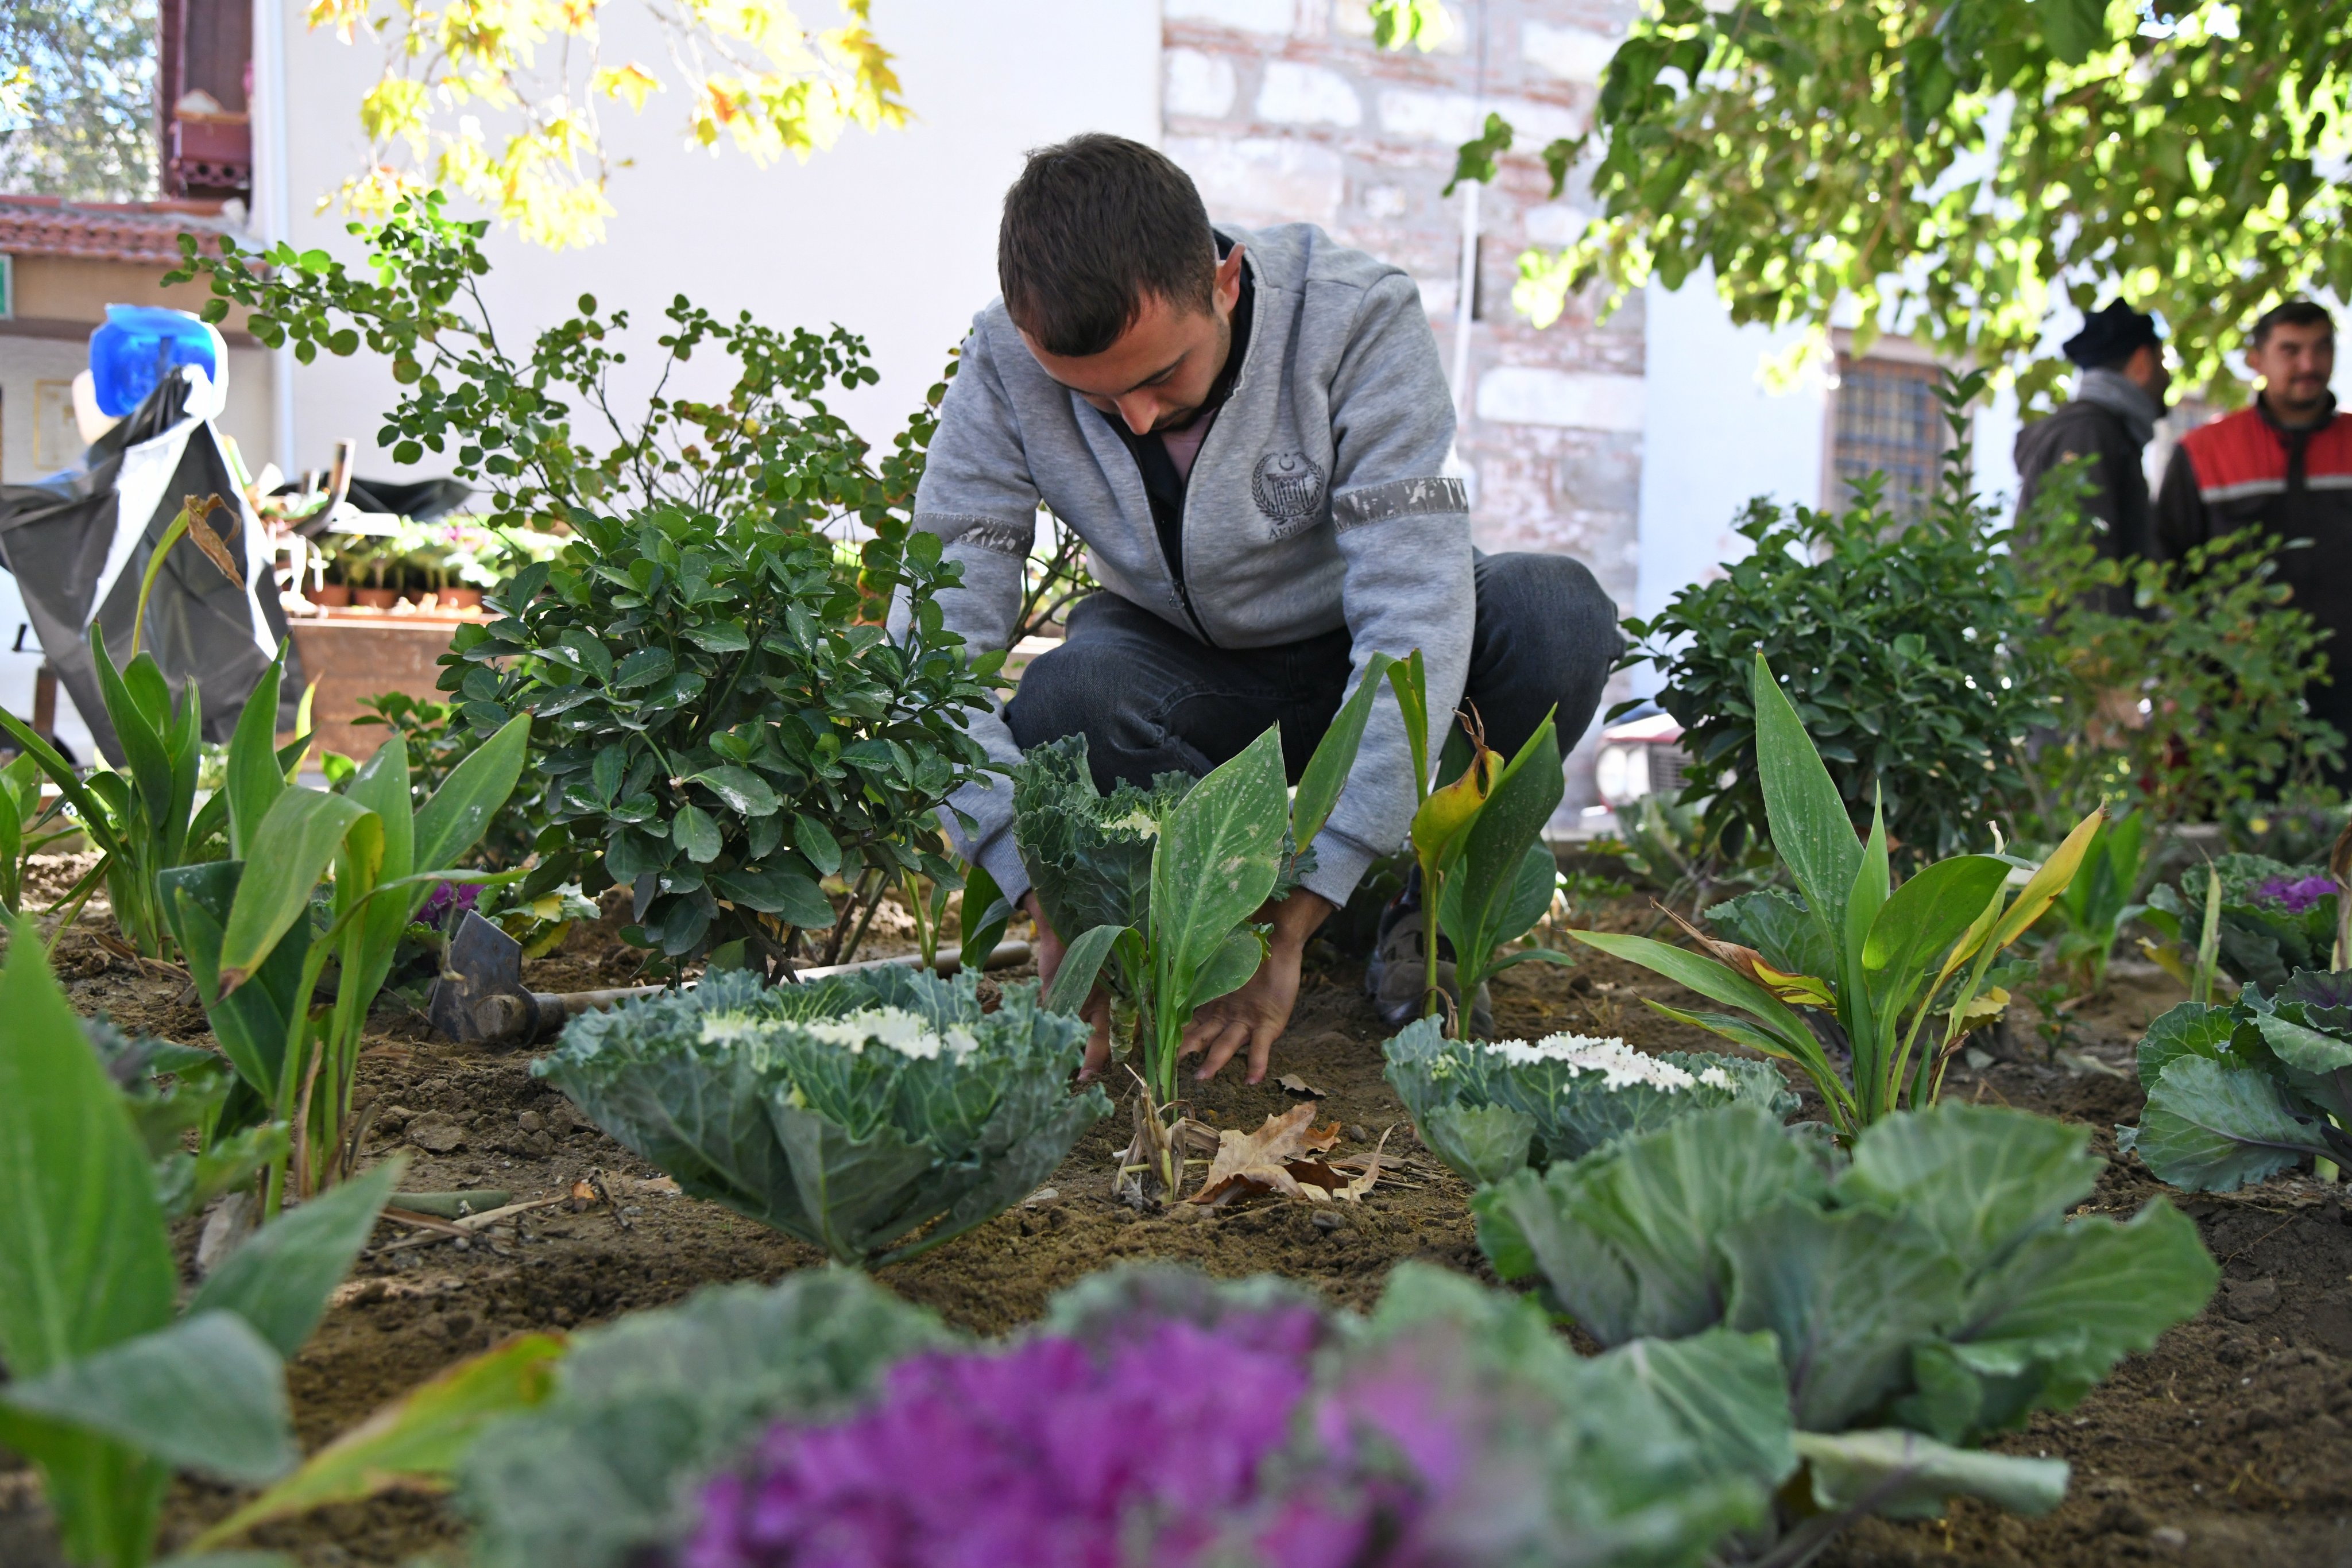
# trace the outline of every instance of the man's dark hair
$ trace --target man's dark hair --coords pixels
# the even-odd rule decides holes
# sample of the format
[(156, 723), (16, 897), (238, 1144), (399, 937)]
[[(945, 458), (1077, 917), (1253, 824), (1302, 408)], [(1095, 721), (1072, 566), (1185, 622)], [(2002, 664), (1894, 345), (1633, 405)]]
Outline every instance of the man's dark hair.
[(2332, 339), (2335, 325), (2330, 314), (2323, 306), (2307, 299), (2295, 299), (2274, 307), (2262, 315), (2255, 322), (2251, 332), (2250, 344), (2254, 350), (2262, 349), (2273, 329), (2280, 326), (2305, 327), (2319, 326), (2326, 328)]
[(1005, 194), (1000, 228), (999, 267), (1001, 290), (1013, 321), (1049, 354), (1074, 358), (1103, 352), (1134, 321), (1147, 295), (1157, 295), (1179, 309), (1211, 309), (1216, 261), (1213, 235), (1202, 200), (1190, 177), (1163, 153), (1132, 141), (1103, 133), (1088, 133), (1030, 152), (1024, 172)]

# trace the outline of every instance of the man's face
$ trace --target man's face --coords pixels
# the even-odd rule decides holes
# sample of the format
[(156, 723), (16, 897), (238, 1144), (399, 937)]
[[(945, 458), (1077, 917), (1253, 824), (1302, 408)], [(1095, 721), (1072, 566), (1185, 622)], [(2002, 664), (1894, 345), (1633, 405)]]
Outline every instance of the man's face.
[(2263, 378), (2264, 396), (2274, 412), (2292, 420), (2317, 413), (2324, 402), (2333, 371), (2334, 342), (2332, 328), (2325, 324), (2294, 325), (2283, 323), (2273, 326), (2261, 345), (2247, 351), (2248, 367)]
[(2163, 404), (2173, 378), (2162, 346), (2144, 344), (2135, 350), (2124, 371), (2126, 377), (2145, 390), (2159, 405)]
[(1145, 295), (1138, 316), (1108, 348), (1093, 356), (1064, 357), (1046, 352), (1024, 330), (1022, 340), (1048, 375), (1101, 412), (1117, 414), (1135, 434), (1183, 427), (1201, 411), (1231, 349), (1231, 314), (1238, 299), (1243, 250), (1237, 244), (1217, 267), (1210, 311), (1181, 310), (1156, 295)]

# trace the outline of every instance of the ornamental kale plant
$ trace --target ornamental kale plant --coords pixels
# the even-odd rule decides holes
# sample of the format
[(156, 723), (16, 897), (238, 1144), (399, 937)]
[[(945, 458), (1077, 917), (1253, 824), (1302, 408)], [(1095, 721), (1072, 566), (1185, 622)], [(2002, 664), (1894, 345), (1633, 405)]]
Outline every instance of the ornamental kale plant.
[(2164, 1330), (2201, 1310), (2219, 1277), (2189, 1219), (2159, 1199), (2128, 1222), (2064, 1217), (2091, 1193), (2103, 1163), (2086, 1153), (2087, 1129), (2004, 1109), (1944, 1104), (1874, 1123), (1855, 1142), (1849, 1160), (1825, 1141), (1796, 1139), (1752, 1105), (1702, 1112), (1545, 1174), (1525, 1171), (1475, 1197), (1481, 1243), (1506, 1281), (1540, 1275), (1548, 1298), (1606, 1345), (1727, 1328), (1775, 1336), (1818, 1516), (1780, 1521), (1790, 1531), (1789, 1562), (1851, 1511), (1932, 1516), (1951, 1495), (1974, 1496), (2017, 1512), (2044, 1513), (2064, 1496), (2065, 1463), (1966, 1451), (2038, 1410), (2070, 1408), (2127, 1353), (2147, 1350)]
[(1528, 1305), (1437, 1270), (1404, 1264), (1368, 1323), (1328, 1319), (1305, 1297), (1267, 1281), (1220, 1287), (1172, 1270), (1136, 1270), (1087, 1281), (1055, 1304), (1045, 1331), (1005, 1348), (929, 1352), (897, 1365), (867, 1408), (834, 1420), (788, 1419), (703, 1493), (698, 1527), (676, 1559), (686, 1568), (761, 1568), (827, 1556), (907, 1565), (1054, 1562), (1479, 1568), (1509, 1563), (1698, 1564), (1727, 1532), (1762, 1521), (1767, 1489), (1795, 1466), (1771, 1353), (1763, 1336), (1723, 1333), (1582, 1360)]
[(680, 1186), (824, 1249), (842, 1263), (878, 1266), (914, 1256), (988, 1220), (1032, 1191), (1111, 1105), (1099, 1085), (1071, 1094), (1067, 1082), (1082, 1059), (1086, 1024), (1038, 1006), (1034, 987), (1007, 987), (997, 1011), (982, 1014), (973, 972), (952, 978), (890, 968), (771, 988), (742, 970), (708, 975), (696, 990), (625, 1002), (609, 1012), (583, 1013), (566, 1027), (560, 1049), (533, 1064), (614, 1137), (672, 1176)]
[(1420, 1139), (1473, 1185), (1489, 1185), (1531, 1165), (1538, 1169), (1578, 1159), (1620, 1138), (1651, 1131), (1681, 1115), (1735, 1103), (1758, 1105), (1784, 1121), (1801, 1103), (1770, 1064), (1710, 1053), (1674, 1052), (1653, 1056), (1632, 1050), (1621, 1040), (1558, 1033), (1532, 1045), (1517, 1040), (1481, 1043), (1447, 1041), (1433, 1020), (1424, 1018), (1383, 1044), (1387, 1080), (1404, 1100)]
[(1926, 515), (1899, 526), (1876, 482), (1860, 486), (1850, 508), (1835, 514), (1753, 501), (1736, 528), (1754, 548), (1718, 579), (1685, 587), (1655, 618), (1626, 622), (1637, 643), (1625, 663), (1652, 662), (1665, 678), (1657, 700), (1685, 728), (1682, 743), (1692, 758), (1687, 798), (1707, 797), (1706, 824), (1732, 849), (1771, 830), (1759, 767), (1759, 716), (1749, 692), (1752, 663), (1760, 653), (1785, 674), (1804, 727), (1815, 737), (1843, 810), (1860, 832), (1880, 810), (1900, 854), (1931, 859), (1948, 855), (2026, 794), (2019, 748), (2035, 715), (2038, 672), (2029, 654), (2038, 623), (2027, 609), (1997, 511), (1973, 494), (1966, 411), (1986, 381), (1982, 371), (1940, 383), (1937, 392), (1954, 435)]
[(174, 1469), (243, 1485), (291, 1469), (297, 1458), (283, 1367), (310, 1335), (398, 1177), (396, 1161), (308, 1204), (247, 1239), (181, 1306), (179, 1279), (148, 1146), (46, 966), (44, 949), (29, 921), (14, 925), (0, 998), (0, 1175), (11, 1196), (0, 1208), (0, 1357), (10, 1375), (0, 1386), (0, 1443), (39, 1468), (68, 1560), (92, 1568), (141, 1568), (152, 1558), (162, 1500)]
[(490, 1429), (451, 1466), (462, 1509), (477, 1528), (467, 1556), (478, 1568), (619, 1568), (685, 1536), (693, 1521), (694, 1483), (731, 1460), (779, 1417), (830, 1420), (866, 1396), (883, 1370), (906, 1356), (961, 1341), (934, 1316), (851, 1271), (828, 1270), (791, 1272), (773, 1287), (742, 1284), (705, 1288), (676, 1306), (632, 1313), (572, 1337), (547, 1400)]
[(2137, 1128), (2118, 1128), (2118, 1148), (2137, 1153), (2161, 1181), (2191, 1190), (2229, 1190), (2262, 1180), (2308, 1157), (2352, 1166), (2352, 973), (2298, 970), (2271, 995), (2251, 982), (2231, 1006), (2183, 1002), (2153, 1020), (2137, 1049), (2138, 1073), (2147, 1099)]
[(2161, 885), (2152, 890), (2147, 919), (2175, 942), (2192, 937), (2206, 907), (2210, 879), (2218, 880), (2221, 900), (2218, 956), (2221, 968), (2241, 984), (2281, 988), (2294, 972), (2334, 968), (2343, 899), (2334, 876), (2315, 868), (2293, 866), (2257, 855), (2230, 854), (2188, 869), (2174, 885)]
[[(1707, 918), (1739, 940), (1719, 941), (1685, 925), (1705, 950), (1697, 953), (1637, 936), (1572, 930), (1575, 940), (1649, 968), (1742, 1014), (1685, 1011), (1643, 998), (1654, 1010), (1801, 1067), (1827, 1103), (1832, 1124), (1843, 1139), (1903, 1107), (1922, 1108), (1937, 1097), (1944, 1067), (1969, 1029), (1998, 1016), (2008, 997), (1987, 982), (1995, 956), (2020, 938), (2072, 883), (2104, 813), (2085, 817), (2011, 900), (2006, 884), (2016, 861), (1995, 855), (1963, 855), (1928, 864), (1895, 886), (1885, 812), (1875, 813), (1867, 843), (1858, 841), (1839, 790), (1761, 653), (1752, 662), (1751, 704), (1759, 763), (1757, 784), (1769, 815), (1769, 841), (1799, 890), (1763, 889), (1708, 910)], [(1832, 1064), (1831, 1050), (1851, 1061), (1847, 1073)], [(1940, 1040), (1927, 1026), (1940, 1019)]]

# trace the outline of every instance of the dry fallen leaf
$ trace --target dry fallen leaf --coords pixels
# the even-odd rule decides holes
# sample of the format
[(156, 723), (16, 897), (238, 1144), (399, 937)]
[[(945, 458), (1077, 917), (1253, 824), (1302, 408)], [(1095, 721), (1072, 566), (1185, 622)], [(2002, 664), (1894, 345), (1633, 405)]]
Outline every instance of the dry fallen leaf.
[(1215, 1207), (1270, 1192), (1314, 1202), (1325, 1202), (1342, 1193), (1352, 1201), (1351, 1182), (1319, 1157), (1338, 1143), (1339, 1132), (1337, 1123), (1318, 1128), (1312, 1126), (1316, 1108), (1310, 1102), (1279, 1116), (1269, 1115), (1256, 1133), (1224, 1130), (1202, 1186), (1189, 1201)]
[(1311, 1096), (1318, 1099), (1328, 1097), (1328, 1092), (1312, 1084), (1297, 1073), (1286, 1073), (1278, 1077), (1276, 1082), (1280, 1088), (1291, 1093)]
[[(185, 496), (184, 507), (188, 521), (187, 536), (232, 584), (243, 586), (244, 574), (241, 563), (229, 552), (226, 538), (235, 532), (238, 517), (224, 497), (215, 494), (204, 497)], [(218, 535), (214, 532), (207, 520), (215, 511), (228, 513), (228, 521)]]

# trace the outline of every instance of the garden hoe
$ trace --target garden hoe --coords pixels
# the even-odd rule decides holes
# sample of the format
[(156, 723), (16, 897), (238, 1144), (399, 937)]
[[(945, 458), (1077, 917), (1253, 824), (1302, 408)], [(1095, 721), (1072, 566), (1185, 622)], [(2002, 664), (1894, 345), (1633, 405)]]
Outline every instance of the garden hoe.
[[(646, 985), (562, 993), (532, 991), (521, 982), (522, 945), (492, 921), (469, 909), (446, 949), (441, 971), (427, 999), (426, 1019), (436, 1032), (458, 1042), (494, 1047), (524, 1046), (555, 1033), (572, 1015), (606, 1008), (629, 998), (660, 994), (666, 986)], [(910, 956), (799, 970), (797, 979), (810, 980), (845, 972), (919, 961)], [(1032, 952), (1028, 942), (1000, 942), (988, 956), (986, 967), (992, 968), (1026, 961)], [(935, 965), (941, 974), (953, 973), (961, 965), (954, 951), (942, 951)]]

